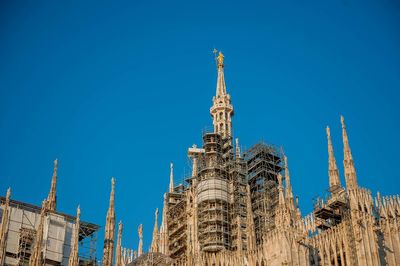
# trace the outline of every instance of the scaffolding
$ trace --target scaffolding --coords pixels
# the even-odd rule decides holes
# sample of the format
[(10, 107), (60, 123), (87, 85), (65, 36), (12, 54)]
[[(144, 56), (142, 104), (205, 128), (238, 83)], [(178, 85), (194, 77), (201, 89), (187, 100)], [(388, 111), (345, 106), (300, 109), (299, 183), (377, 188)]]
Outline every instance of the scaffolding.
[(20, 231), (20, 237), (19, 241), (17, 257), (18, 259), (18, 264), (16, 265), (24, 265), (28, 263), (31, 254), (31, 250), (34, 240), (36, 236), (36, 231), (33, 229), (25, 228), (21, 228)]
[[(34, 205), (14, 200), (10, 200), (10, 223), (7, 240), (6, 249), (6, 264), (19, 265), (28, 265), (32, 246), (35, 240), (36, 234), (36, 230), (38, 225), (41, 207)], [(43, 247), (43, 251), (44, 265), (63, 265), (68, 263), (72, 230), (76, 217), (58, 212), (48, 212), (46, 215), (44, 232), (46, 241)], [(79, 256), (81, 265), (96, 265), (96, 249), (97, 233), (99, 226), (91, 223), (81, 222), (79, 237)], [(0, 196), (0, 203), (5, 202), (5, 198)]]
[(227, 167), (229, 174), (229, 181), (231, 185), (232, 189), (231, 194), (232, 202), (230, 206), (231, 212), (230, 211), (231, 229), (231, 250), (235, 251), (239, 249), (243, 250), (247, 250), (247, 246), (246, 227), (247, 227), (246, 220), (247, 216), (246, 201), (247, 192), (246, 189), (247, 179), (247, 175), (246, 162), (242, 158), (238, 158), (235, 160), (230, 160)]
[(188, 224), (187, 214), (193, 192), (195, 197), (196, 223), (197, 235), (200, 251), (207, 252), (218, 252), (222, 250), (236, 251), (241, 250), (247, 250), (247, 185), (250, 184), (251, 192), (252, 208), (254, 212), (255, 235), (257, 244), (261, 243), (263, 235), (274, 227), (275, 208), (278, 202), (278, 188), (277, 174), (283, 170), (281, 159), (283, 154), (275, 147), (261, 143), (254, 146), (245, 152), (243, 159), (239, 154), (234, 156), (231, 136), (225, 137), (213, 132), (203, 132), (203, 144), (201, 149), (194, 147), (189, 149), (189, 156), (196, 157), (195, 169), (191, 176), (186, 179), (188, 187), (175, 187), (173, 191), (167, 194), (168, 201), (167, 222), (168, 232), (169, 254), (171, 258), (185, 260), (187, 253), (191, 253), (195, 247), (190, 247), (188, 241), (190, 232)]
[(339, 224), (343, 224), (345, 229), (344, 231), (346, 240), (347, 238), (349, 249), (349, 255), (344, 250), (344, 258), (348, 257), (351, 265), (357, 265), (357, 257), (356, 242), (352, 226), (351, 219), (351, 212), (347, 195), (346, 191), (341, 186), (330, 187), (328, 191), (331, 192), (324, 198), (316, 198), (314, 201), (314, 208), (315, 226), (319, 229), (318, 234), (322, 232), (330, 229), (339, 225)]
[(317, 198), (314, 202), (314, 214), (316, 222), (316, 227), (322, 230), (326, 230), (341, 223), (344, 218), (349, 211), (349, 207), (348, 202), (347, 195), (343, 188), (339, 186), (330, 187), (328, 196), (325, 197), (325, 200), (321, 198)]
[(186, 248), (187, 234), (186, 229), (187, 227), (185, 194), (181, 190), (177, 190), (172, 193), (168, 193), (168, 202), (167, 221), (169, 245), (169, 254), (171, 258), (178, 258), (185, 254), (187, 247)]
[(277, 176), (282, 170), (282, 154), (280, 150), (274, 146), (263, 143), (259, 143), (248, 149), (244, 154), (244, 158), (247, 164), (247, 176), (250, 187), (251, 195), (252, 208), (254, 215), (254, 221), (256, 240), (256, 244), (261, 244), (263, 240), (262, 238), (265, 233), (271, 230), (275, 227), (275, 210), (278, 203), (278, 183)]
[(198, 221), (198, 237), (201, 251), (216, 252), (223, 249), (230, 249), (230, 244), (231, 233), (229, 211), (230, 207), (229, 190), (229, 177), (225, 165), (227, 160), (229, 160), (229, 153), (231, 149), (228, 138), (224, 139), (218, 134), (214, 133), (205, 133), (203, 136), (203, 146), (205, 153), (203, 166), (200, 170), (199, 175), (199, 181), (196, 190), (198, 206), (197, 205)]

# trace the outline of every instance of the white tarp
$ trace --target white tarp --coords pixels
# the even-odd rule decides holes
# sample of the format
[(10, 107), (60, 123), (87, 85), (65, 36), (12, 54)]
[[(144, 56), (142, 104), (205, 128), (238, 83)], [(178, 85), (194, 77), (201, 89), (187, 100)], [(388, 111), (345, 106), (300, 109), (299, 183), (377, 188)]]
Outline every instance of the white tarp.
[(198, 183), (197, 188), (198, 202), (201, 202), (205, 200), (217, 200), (215, 199), (221, 200), (228, 201), (228, 185), (227, 181), (215, 178), (211, 178), (213, 179), (202, 180), (202, 181)]

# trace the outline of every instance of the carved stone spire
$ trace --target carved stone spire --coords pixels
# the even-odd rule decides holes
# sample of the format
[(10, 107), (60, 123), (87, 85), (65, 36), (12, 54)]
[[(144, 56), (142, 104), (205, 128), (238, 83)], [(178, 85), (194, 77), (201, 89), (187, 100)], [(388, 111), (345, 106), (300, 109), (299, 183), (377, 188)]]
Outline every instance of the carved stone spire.
[(281, 206), (285, 206), (285, 199), (284, 195), (282, 182), (282, 178), (281, 174), (278, 174), (278, 185), (279, 201), (279, 205)]
[(352, 155), (350, 147), (347, 133), (346, 128), (344, 121), (344, 117), (342, 116), (341, 115), (342, 132), (344, 151), (344, 170), (346, 182), (347, 189), (350, 190), (356, 189), (358, 185), (357, 184), (357, 179), (356, 172)]
[(255, 228), (254, 224), (253, 209), (252, 211), (251, 194), (250, 187), (247, 183), (246, 188), (247, 193), (246, 198), (246, 211), (247, 215), (246, 220), (247, 228), (246, 226), (247, 244), (247, 249), (250, 251), (255, 250), (256, 246)]
[(78, 254), (79, 246), (79, 240), (80, 220), (80, 207), (78, 204), (76, 216), (76, 221), (74, 227), (72, 236), (71, 241), (71, 250), (69, 258), (68, 266), (79, 266), (79, 258)]
[(330, 128), (327, 126), (326, 130), (328, 146), (328, 165), (329, 185), (329, 189), (332, 194), (335, 194), (341, 186), (339, 174), (334, 154), (333, 146), (332, 144), (330, 132)]
[(137, 256), (140, 257), (143, 253), (143, 227), (141, 223), (138, 228), (139, 243), (138, 248), (138, 252)]
[(105, 231), (104, 241), (103, 258), (103, 266), (112, 266), (113, 260), (114, 247), (115, 227), (115, 211), (114, 207), (115, 185), (115, 181), (113, 177), (111, 180), (111, 190), (109, 204), (109, 208), (107, 213)]
[[(224, 76), (224, 55), (220, 51), (216, 58), (217, 62), (217, 67), (218, 75), (217, 80), (216, 95), (213, 99), (213, 105), (210, 110), (210, 113), (213, 119), (214, 132), (219, 133), (223, 137), (227, 137), (232, 135), (232, 118), (234, 114), (233, 105), (232, 107), (230, 96), (231, 95), (227, 94), (225, 81)], [(216, 53), (216, 49), (214, 52)]]
[(123, 226), (122, 221), (119, 222), (118, 231), (117, 243), (116, 254), (116, 262), (115, 266), (122, 266), (122, 236)]
[(291, 210), (295, 210), (294, 198), (292, 188), (290, 179), (290, 175), (288, 165), (288, 161), (287, 156), (284, 156), (285, 170), (286, 189), (285, 194), (288, 201), (288, 205)]
[(48, 205), (48, 210), (53, 211), (57, 210), (56, 209), (56, 194), (57, 176), (58, 162), (57, 158), (54, 162), (53, 177), (52, 175), (51, 187), (48, 196), (47, 200), (49, 207)]
[(43, 264), (42, 251), (43, 238), (44, 230), (44, 222), (45, 216), (47, 212), (47, 208), (48, 204), (46, 200), (42, 201), (42, 206), (41, 210), (39, 223), (38, 227), (36, 231), (36, 235), (34, 244), (32, 248), (32, 251), (31, 256), (29, 262), (29, 266), (40, 266)]
[(6, 202), (2, 205), (3, 210), (1, 223), (0, 228), (0, 265), (4, 265), (6, 252), (6, 243), (8, 234), (9, 220), (9, 206), (11, 193), (11, 189), (9, 187), (7, 190), (6, 198)]
[(172, 161), (170, 164), (170, 180), (169, 189), (169, 193), (173, 193), (174, 191), (174, 172), (173, 168), (174, 168)]
[(291, 218), (290, 211), (287, 206), (285, 200), (285, 198), (283, 190), (282, 178), (281, 174), (278, 174), (277, 179), (278, 177), (278, 187), (279, 199), (279, 203), (276, 210), (275, 217), (275, 222), (276, 226), (278, 229), (282, 229), (286, 228), (290, 225), (291, 221)]
[(158, 207), (155, 212), (155, 221), (153, 231), (151, 247), (151, 252), (155, 252), (153, 253), (159, 252), (159, 238), (158, 221)]
[(162, 214), (162, 220), (160, 230), (160, 246), (159, 248), (161, 253), (165, 255), (168, 255), (169, 250), (168, 247), (168, 232), (167, 219), (168, 203), (166, 194), (164, 194), (164, 202)]

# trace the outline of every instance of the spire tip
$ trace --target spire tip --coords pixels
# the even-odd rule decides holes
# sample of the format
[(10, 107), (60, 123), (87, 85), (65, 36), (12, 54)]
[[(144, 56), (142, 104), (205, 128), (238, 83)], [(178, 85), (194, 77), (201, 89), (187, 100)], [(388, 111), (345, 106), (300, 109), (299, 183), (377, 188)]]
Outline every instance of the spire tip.
[(54, 162), (54, 166), (53, 171), (55, 176), (57, 174), (58, 164), (58, 159), (55, 159)]
[(11, 189), (9, 186), (6, 193), (6, 199), (9, 200), (11, 195)]
[(343, 127), (345, 127), (344, 116), (342, 115), (341, 114), (340, 118), (342, 126)]

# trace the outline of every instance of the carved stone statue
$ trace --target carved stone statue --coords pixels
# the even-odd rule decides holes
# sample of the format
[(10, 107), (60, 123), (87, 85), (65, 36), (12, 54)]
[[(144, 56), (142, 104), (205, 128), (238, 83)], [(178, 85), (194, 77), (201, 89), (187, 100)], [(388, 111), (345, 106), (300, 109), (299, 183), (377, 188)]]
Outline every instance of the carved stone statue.
[(140, 239), (144, 238), (143, 237), (143, 231), (142, 224), (140, 224), (138, 228), (138, 234)]

